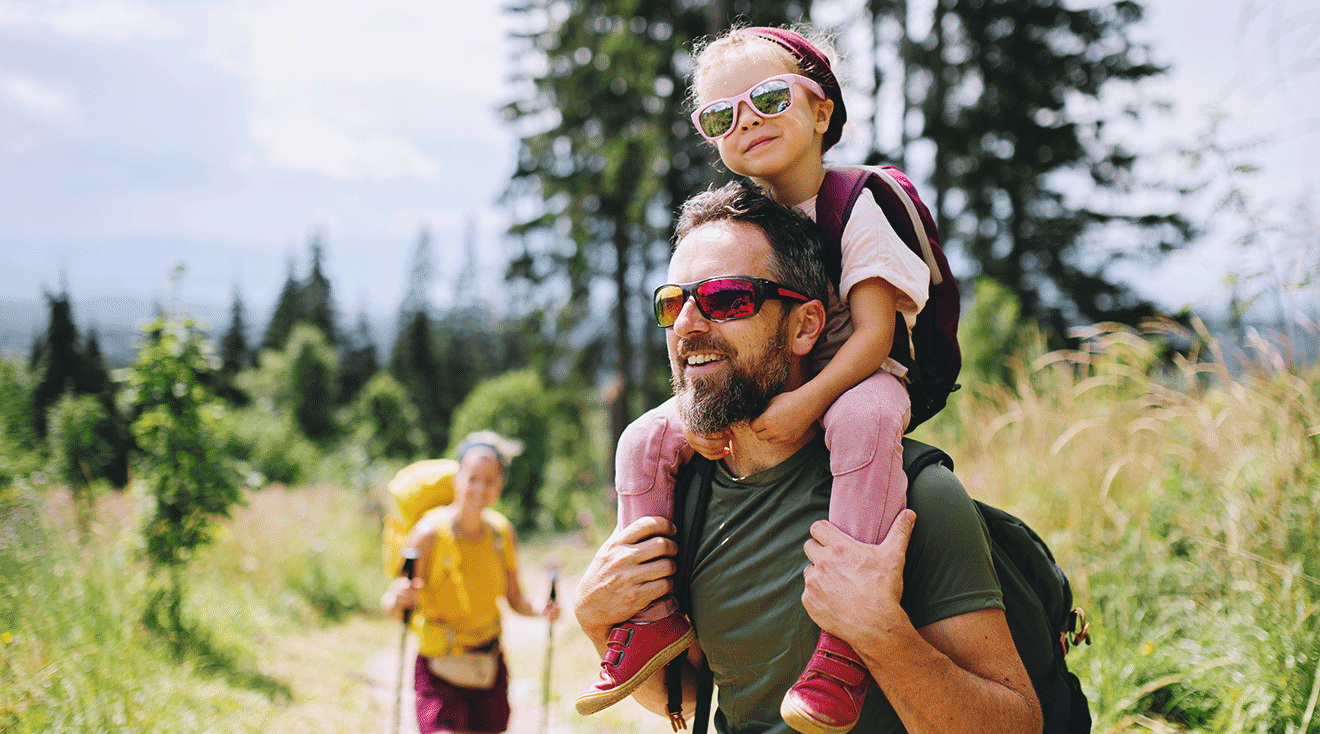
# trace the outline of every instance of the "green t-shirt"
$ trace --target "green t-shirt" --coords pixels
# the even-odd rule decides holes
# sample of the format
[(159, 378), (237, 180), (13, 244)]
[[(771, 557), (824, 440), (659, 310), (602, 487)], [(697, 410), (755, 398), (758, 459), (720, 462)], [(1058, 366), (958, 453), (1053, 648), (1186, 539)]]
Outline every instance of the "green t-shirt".
[[(812, 521), (827, 518), (831, 479), (824, 439), (818, 437), (778, 467), (737, 480), (717, 464), (702, 538), (698, 546), (691, 584), (694, 626), (718, 688), (717, 731), (732, 734), (771, 732), (793, 734), (778, 714), (783, 695), (802, 672), (813, 651), (820, 631), (801, 605), (806, 557), (803, 550)], [(935, 466), (922, 472), (909, 492), (909, 506), (919, 515), (905, 562), (903, 606), (916, 628), (950, 617), (986, 608), (1003, 608), (1002, 595), (993, 569), (985, 526), (961, 484), (945, 467)], [(873, 681), (858, 724), (852, 731), (858, 734), (904, 731), (903, 725)], [(694, 486), (685, 495), (696, 497)]]

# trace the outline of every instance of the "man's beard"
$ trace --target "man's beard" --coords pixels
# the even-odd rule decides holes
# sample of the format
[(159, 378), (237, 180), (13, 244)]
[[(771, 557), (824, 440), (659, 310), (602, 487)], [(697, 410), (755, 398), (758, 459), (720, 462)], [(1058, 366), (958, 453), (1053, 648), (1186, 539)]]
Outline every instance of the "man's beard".
[[(787, 382), (791, 360), (783, 323), (758, 355), (746, 358), (727, 357), (727, 368), (716, 375), (688, 378), (679, 365), (672, 365), (671, 382), (676, 397), (681, 418), (689, 431), (703, 435), (718, 435), (738, 423), (751, 421), (764, 411), (773, 397), (781, 392)], [(696, 351), (716, 346), (720, 342), (704, 337), (686, 339), (684, 352)]]

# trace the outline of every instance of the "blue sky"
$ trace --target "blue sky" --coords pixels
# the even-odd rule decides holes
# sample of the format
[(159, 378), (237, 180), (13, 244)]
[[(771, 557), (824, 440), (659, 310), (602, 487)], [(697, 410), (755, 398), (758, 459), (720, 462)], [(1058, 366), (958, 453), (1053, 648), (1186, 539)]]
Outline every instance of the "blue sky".
[[(135, 0), (0, 1), (0, 298), (33, 299), (65, 277), (75, 300), (101, 295), (158, 298), (176, 261), (189, 266), (179, 296), (183, 301), (226, 304), (237, 279), (254, 322), (261, 323), (282, 282), (290, 252), (301, 262), (311, 233), (323, 232), (338, 304), (349, 316), (362, 307), (388, 314), (401, 299), (410, 254), (422, 226), (430, 229), (439, 261), (438, 303), (461, 266), (461, 244), (468, 226), (475, 226), (488, 278), (497, 276), (504, 253), (498, 234), (508, 222), (494, 202), (513, 168), (516, 141), (495, 110), (510, 98), (508, 22), (497, 0), (457, 2), (426, 0), (260, 0), (203, 2)], [(1176, 72), (1151, 90), (1173, 98), (1180, 115), (1139, 131), (1153, 147), (1165, 146), (1203, 125), (1202, 107), (1218, 102), (1231, 114), (1226, 127), (1230, 141), (1272, 134), (1275, 142), (1260, 150), (1266, 167), (1258, 191), (1283, 203), (1316, 186), (1320, 146), (1320, 62), (1312, 44), (1320, 25), (1315, 0), (1150, 0), (1142, 33)], [(1170, 307), (1222, 297), (1221, 276), (1235, 263), (1222, 234), (1156, 272), (1132, 273), (1149, 293)], [(846, 16), (848, 3), (822, 3), (825, 18)]]

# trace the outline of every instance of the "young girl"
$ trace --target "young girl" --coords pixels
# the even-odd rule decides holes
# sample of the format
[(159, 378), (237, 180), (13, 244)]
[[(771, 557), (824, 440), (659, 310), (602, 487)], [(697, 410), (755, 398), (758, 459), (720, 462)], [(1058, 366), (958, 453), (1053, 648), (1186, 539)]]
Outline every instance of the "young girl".
[[(842, 237), (842, 274), (838, 292), (828, 305), (829, 321), (810, 358), (814, 377), (798, 389), (777, 396), (751, 426), (760, 438), (771, 442), (793, 442), (821, 421), (830, 453), (833, 482), (828, 519), (862, 543), (878, 544), (905, 503), (906, 487), (900, 442), (911, 412), (902, 366), (890, 358), (897, 314), (905, 320), (908, 334), (928, 295), (930, 273), (926, 263), (900, 240), (868, 190), (856, 203)], [(801, 34), (776, 27), (734, 29), (700, 49), (695, 56), (693, 120), (731, 172), (751, 178), (779, 202), (815, 218), (816, 197), (825, 175), (823, 153), (839, 140), (846, 114), (840, 86), (825, 55)], [(620, 528), (645, 515), (672, 518), (676, 469), (698, 452), (714, 460), (727, 454), (727, 437), (686, 434), (672, 400), (636, 420), (622, 435), (615, 460)], [(690, 645), (695, 636), (672, 596), (664, 596), (612, 631), (599, 681), (576, 699), (579, 713), (594, 713), (626, 697), (644, 680)], [(815, 653), (780, 707), (785, 721), (796, 730), (813, 734), (833, 734), (853, 728), (866, 693), (868, 677), (862, 661), (847, 644), (823, 631)]]

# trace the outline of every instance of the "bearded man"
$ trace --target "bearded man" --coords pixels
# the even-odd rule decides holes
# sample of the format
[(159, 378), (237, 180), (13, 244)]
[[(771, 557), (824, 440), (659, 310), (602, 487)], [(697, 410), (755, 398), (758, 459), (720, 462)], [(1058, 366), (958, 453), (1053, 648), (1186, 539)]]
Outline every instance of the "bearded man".
[[(876, 693), (867, 696), (854, 732), (1040, 733), (1041, 711), (1007, 625), (984, 526), (963, 487), (944, 466), (931, 466), (912, 480), (905, 509), (880, 545), (861, 544), (827, 521), (831, 477), (827, 451), (818, 428), (793, 443), (761, 440), (751, 425), (777, 395), (803, 385), (810, 377), (807, 357), (824, 327), (828, 284), (820, 255), (820, 236), (813, 224), (740, 181), (696, 196), (683, 206), (668, 278), (682, 300), (666, 332), (672, 382), (685, 426), (697, 434), (727, 434), (729, 451), (716, 465), (689, 586), (696, 641), (688, 648), (683, 700), (685, 716), (696, 707), (691, 666), (710, 665), (719, 694), (714, 724), (719, 732), (788, 732), (779, 704), (813, 653), (822, 629), (850, 644), (860, 657)], [(647, 517), (618, 528), (595, 555), (579, 586), (573, 609), (582, 628), (604, 657), (612, 628), (672, 589), (675, 526), (663, 518)], [(751, 303), (726, 311), (700, 284), (718, 279), (729, 289), (753, 283)], [(666, 716), (666, 688), (659, 672), (638, 687), (632, 696), (648, 709)]]

